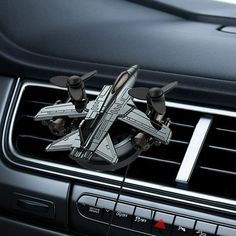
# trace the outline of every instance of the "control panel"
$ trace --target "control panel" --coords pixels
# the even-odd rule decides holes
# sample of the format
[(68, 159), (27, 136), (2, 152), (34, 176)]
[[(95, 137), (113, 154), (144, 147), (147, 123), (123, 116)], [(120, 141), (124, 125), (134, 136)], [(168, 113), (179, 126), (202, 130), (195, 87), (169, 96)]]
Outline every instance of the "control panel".
[(130, 203), (126, 201), (120, 201), (116, 203), (115, 199), (108, 199), (103, 197), (90, 195), (81, 195), (77, 201), (77, 208), (80, 215), (85, 218), (91, 220), (104, 224), (110, 224), (113, 226), (118, 227), (146, 235), (169, 236), (210, 236), (214, 235), (223, 236), (236, 236), (236, 229), (224, 226), (206, 219), (186, 217), (184, 215), (173, 213), (169, 211), (164, 211), (161, 209), (137, 205), (134, 203)]

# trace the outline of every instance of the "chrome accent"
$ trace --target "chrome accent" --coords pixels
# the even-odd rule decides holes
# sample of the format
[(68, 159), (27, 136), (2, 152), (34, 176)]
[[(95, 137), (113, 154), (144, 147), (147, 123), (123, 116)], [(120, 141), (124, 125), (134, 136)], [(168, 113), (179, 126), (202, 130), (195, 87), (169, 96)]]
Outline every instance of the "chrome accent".
[(203, 146), (204, 142), (210, 128), (212, 121), (212, 117), (206, 117), (202, 116), (199, 120), (194, 130), (192, 137), (190, 141), (186, 152), (179, 170), (176, 178), (176, 182), (178, 182), (186, 184), (188, 183), (190, 179), (196, 163), (199, 155)]
[[(185, 104), (186, 103), (180, 103), (167, 101), (165, 102), (167, 107), (175, 108), (185, 110), (193, 111), (201, 113), (206, 113), (212, 115), (219, 115), (236, 118), (236, 111), (227, 110), (223, 110), (214, 108), (210, 108), (201, 106)], [(146, 101), (137, 99), (134, 99), (134, 101), (142, 103), (146, 103)]]
[[(169, 187), (157, 184), (154, 184), (147, 182), (137, 180), (126, 178), (125, 183), (129, 185), (146, 187), (147, 188), (151, 190), (149, 192), (145, 191), (136, 189), (129, 187), (126, 186), (128, 185), (124, 185), (123, 190), (125, 190), (131, 192), (147, 195), (165, 200), (169, 200), (177, 202), (181, 204), (184, 204), (197, 206), (206, 209), (216, 210), (223, 213), (228, 213), (236, 215), (236, 210), (230, 210), (231, 206), (236, 207), (236, 201), (224, 198), (212, 196), (212, 195), (203, 194), (176, 188)], [(194, 199), (202, 199), (211, 202), (212, 205), (208, 204), (203, 201), (199, 201), (199, 202), (192, 200), (188, 200), (184, 199), (185, 196), (189, 198), (190, 196)], [(166, 195), (153, 192), (157, 189), (164, 193), (173, 193), (171, 194), (176, 195), (179, 197), (177, 197), (170, 195)], [(224, 207), (220, 207), (216, 206), (217, 204), (218, 203), (225, 203)], [(228, 206), (228, 208), (225, 207)]]
[(198, 112), (202, 113), (206, 113), (214, 115), (221, 115), (225, 116), (232, 117), (236, 118), (236, 113), (235, 111), (225, 110), (218, 109), (205, 107), (193, 105), (185, 104), (184, 103), (182, 104), (173, 102), (169, 102), (167, 101), (166, 103), (167, 107), (171, 107), (185, 110), (189, 110)]
[[(12, 142), (12, 132), (15, 119), (18, 108), (24, 89), (28, 86), (35, 86), (65, 90), (65, 89), (44, 83), (30, 82), (26, 82), (22, 85), (16, 104), (14, 102), (19, 84), (19, 79), (10, 103), (4, 126), (2, 140), (2, 148), (4, 155), (11, 164), (23, 168), (42, 172), (73, 179), (96, 184), (103, 186), (105, 185), (111, 187), (119, 189), (123, 178), (121, 177), (103, 173), (96, 172), (75, 167), (67, 166), (46, 161), (33, 159), (34, 158), (25, 157), (17, 153)], [(164, 200), (168, 199), (176, 202), (183, 203), (194, 206), (201, 206), (210, 209), (216, 210), (223, 212), (236, 214), (236, 206), (236, 201), (228, 199), (205, 194), (198, 193), (181, 189), (140, 181), (128, 178), (125, 178), (125, 185), (123, 189), (131, 192), (138, 193), (159, 198)], [(234, 117), (236, 117), (236, 112), (216, 109), (172, 102), (166, 102), (167, 107), (177, 108), (186, 110), (195, 111), (202, 113), (206, 113)], [(4, 140), (8, 140), (9, 149), (15, 157), (21, 160), (27, 161), (28, 165), (17, 162), (13, 160), (9, 157), (5, 147)], [(126, 186), (127, 184), (130, 185), (148, 188), (148, 192)], [(108, 180), (116, 181), (119, 183), (110, 183), (110, 181), (104, 182), (100, 180), (94, 180), (94, 177), (98, 177)], [(88, 93), (95, 96), (99, 94), (99, 92), (92, 90), (87, 90)], [(8, 121), (11, 117), (9, 131), (7, 134), (7, 129)], [(224, 203), (224, 206), (213, 206), (218, 203)], [(47, 166), (51, 167), (51, 170), (43, 168), (43, 166)], [(155, 189), (163, 193), (161, 194), (155, 193)], [(42, 165), (37, 167), (33, 165), (35, 163)], [(86, 177), (78, 176), (78, 174), (83, 175), (83, 174), (87, 175)], [(194, 197), (191, 201), (185, 198)], [(12, 117), (10, 115), (12, 109), (14, 109)], [(60, 170), (66, 170), (67, 172), (61, 173)], [(93, 177), (91, 179), (87, 177), (89, 176)], [(235, 209), (235, 210), (229, 210), (229, 208)], [(208, 203), (203, 203), (205, 201)]]

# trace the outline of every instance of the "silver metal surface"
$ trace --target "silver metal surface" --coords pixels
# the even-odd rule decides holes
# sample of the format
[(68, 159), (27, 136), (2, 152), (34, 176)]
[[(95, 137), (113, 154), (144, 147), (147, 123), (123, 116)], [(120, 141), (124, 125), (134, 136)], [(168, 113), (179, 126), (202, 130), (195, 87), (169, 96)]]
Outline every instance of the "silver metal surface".
[(195, 128), (191, 139), (186, 152), (179, 170), (176, 178), (176, 182), (178, 182), (186, 184), (188, 183), (190, 179), (196, 163), (199, 155), (201, 151), (206, 137), (210, 128), (212, 122), (212, 118), (210, 117), (206, 117), (202, 116), (199, 120)]
[[(16, 103), (14, 101), (17, 94), (17, 91), (20, 87), (20, 79), (18, 79), (10, 104), (6, 118), (6, 121), (4, 125), (2, 141), (2, 149), (5, 157), (14, 166), (56, 175), (81, 181), (114, 188), (119, 189), (123, 178), (119, 176), (92, 171), (76, 167), (69, 166), (23, 156), (16, 151), (12, 142), (12, 133), (16, 115), (23, 92), (27, 86), (33, 86), (58, 89), (65, 90), (65, 89), (54, 86), (50, 84), (31, 82), (25, 82), (21, 87)], [(165, 200), (169, 200), (194, 206), (200, 207), (206, 209), (216, 210), (223, 213), (236, 214), (236, 201), (224, 198), (185, 190), (161, 185), (137, 180), (126, 178), (125, 183), (132, 187), (124, 186), (123, 189), (136, 194), (141, 194)], [(177, 108), (180, 109), (194, 111), (205, 114), (205, 113), (225, 116), (236, 117), (236, 112), (230, 111), (191, 105), (167, 101), (166, 103), (167, 107)], [(11, 152), (16, 159), (13, 159), (9, 156), (4, 143), (5, 140), (8, 140), (8, 145)], [(96, 96), (100, 93), (99, 92), (92, 90), (87, 90), (88, 94)], [(141, 191), (139, 187), (144, 187), (149, 190)], [(9, 132), (7, 131), (8, 121), (10, 122)], [(11, 113), (11, 109), (14, 109), (12, 116)], [(191, 196), (191, 201), (187, 199)], [(162, 193), (156, 193), (157, 190)], [(224, 203), (223, 207), (220, 203)]]
[(195, 111), (201, 113), (205, 113), (215, 115), (221, 115), (231, 117), (235, 117), (236, 119), (236, 112), (234, 111), (220, 109), (210, 108), (202, 106), (191, 105), (182, 103), (169, 102), (167, 101), (166, 103), (167, 107), (171, 107), (186, 110)]

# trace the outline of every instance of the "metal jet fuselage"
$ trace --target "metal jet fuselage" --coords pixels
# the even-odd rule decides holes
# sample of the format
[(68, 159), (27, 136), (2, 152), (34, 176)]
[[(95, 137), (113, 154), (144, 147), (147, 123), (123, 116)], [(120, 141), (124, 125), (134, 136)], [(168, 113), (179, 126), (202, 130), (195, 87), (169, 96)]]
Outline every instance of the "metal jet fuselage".
[[(127, 104), (131, 99), (128, 93), (129, 89), (133, 87), (137, 78), (138, 70), (138, 66), (133, 66), (128, 70), (120, 75), (114, 85), (104, 86), (102, 90), (94, 102), (92, 106), (89, 110), (86, 116), (82, 122), (79, 128), (81, 130), (80, 141), (80, 148), (75, 147), (71, 154), (77, 158), (90, 159), (93, 155), (99, 146), (106, 137), (106, 142), (111, 142), (110, 137), (108, 134), (109, 130), (118, 117), (122, 117), (128, 110)], [(115, 153), (115, 149), (110, 150), (114, 154), (106, 158), (109, 162), (115, 163), (118, 161), (117, 156)]]

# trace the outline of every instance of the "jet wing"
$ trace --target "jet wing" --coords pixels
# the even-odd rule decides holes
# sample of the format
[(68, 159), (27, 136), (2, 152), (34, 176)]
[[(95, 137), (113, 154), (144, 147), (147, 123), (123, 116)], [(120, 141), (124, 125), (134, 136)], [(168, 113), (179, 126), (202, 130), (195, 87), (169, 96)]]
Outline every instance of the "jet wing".
[(160, 130), (158, 130), (155, 128), (153, 126), (148, 117), (141, 111), (136, 108), (132, 108), (131, 111), (126, 113), (125, 115), (118, 118), (121, 121), (126, 123), (131, 126), (140, 130), (154, 137), (160, 141), (162, 143), (167, 145), (169, 143), (172, 133), (170, 129), (166, 126), (164, 124)]
[(46, 147), (46, 151), (50, 152), (53, 151), (64, 151), (71, 150), (72, 146), (75, 147), (80, 148), (81, 145), (80, 138), (78, 130), (77, 130), (75, 131), (74, 131), (65, 136), (64, 137), (53, 142)]
[(95, 153), (96, 154), (102, 158), (106, 160), (110, 163), (114, 164), (117, 163), (118, 159), (118, 157), (113, 144), (109, 134), (107, 134), (103, 140), (99, 145), (96, 150)]
[(75, 110), (75, 106), (70, 102), (71, 103), (66, 103), (58, 104), (50, 106), (47, 106), (41, 109), (34, 118), (35, 121), (49, 120), (56, 117), (61, 117), (66, 116), (71, 118), (84, 117), (88, 114), (87, 113), (86, 111), (79, 113)]

